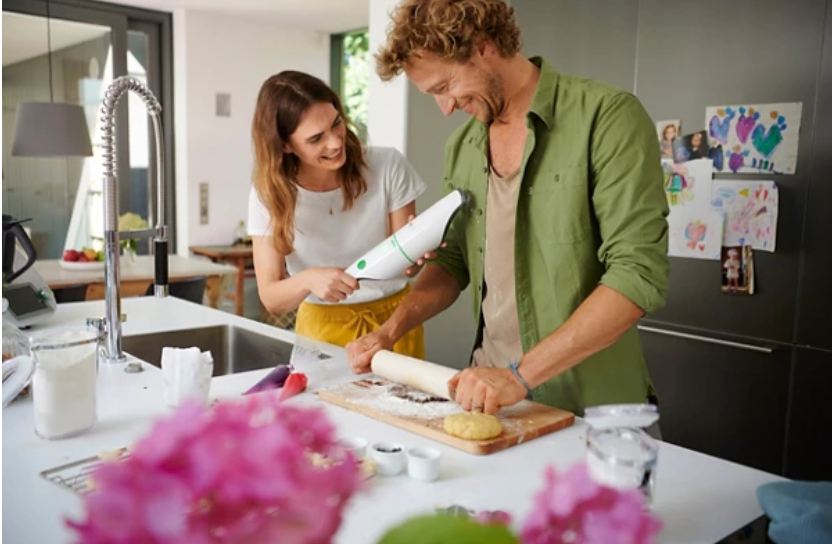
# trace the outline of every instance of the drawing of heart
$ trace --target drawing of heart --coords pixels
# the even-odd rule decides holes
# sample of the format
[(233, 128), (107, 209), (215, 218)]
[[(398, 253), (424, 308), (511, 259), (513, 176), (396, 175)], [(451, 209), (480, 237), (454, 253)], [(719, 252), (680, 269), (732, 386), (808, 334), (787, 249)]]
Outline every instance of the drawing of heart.
[(771, 156), (783, 140), (782, 132), (787, 129), (784, 116), (779, 116), (775, 124), (770, 127), (767, 132), (762, 124), (757, 125), (752, 132), (752, 142), (756, 150), (766, 158), (770, 158)]
[(745, 167), (745, 159), (750, 154), (748, 149), (741, 150), (740, 146), (735, 146), (734, 149), (726, 152), (726, 156), (728, 157), (728, 167), (733, 173), (737, 173), (740, 169)]
[(689, 241), (693, 244), (697, 244), (705, 238), (706, 233), (707, 229), (707, 225), (698, 220), (696, 220), (688, 224), (685, 230), (685, 234)]
[(709, 133), (711, 138), (725, 145), (728, 143), (728, 136), (731, 122), (737, 113), (731, 108), (717, 110), (717, 114), (712, 117), (709, 123)]
[(700, 251), (704, 251), (705, 249), (705, 245), (701, 244), (698, 246)]
[(736, 134), (741, 143), (746, 144), (753, 128), (754, 128), (760, 116), (753, 108), (749, 109), (746, 116), (746, 111), (744, 107), (739, 108), (740, 116), (736, 124)]

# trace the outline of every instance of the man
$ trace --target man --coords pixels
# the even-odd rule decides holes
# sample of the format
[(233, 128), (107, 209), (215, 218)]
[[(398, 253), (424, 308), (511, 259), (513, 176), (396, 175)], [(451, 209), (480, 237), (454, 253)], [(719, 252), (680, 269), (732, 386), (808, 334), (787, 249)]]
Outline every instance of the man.
[(409, 296), (381, 329), (347, 346), (352, 371), (367, 372), (373, 354), (389, 347), (405, 333), (450, 306), (470, 283), (474, 291), (474, 313), (480, 325), (471, 367), (458, 374), (450, 383), (462, 408), (492, 414), (531, 395), (536, 401), (582, 414), (587, 405), (654, 402), (655, 392), (644, 361), (636, 327), (638, 318), (663, 306), (668, 289), (667, 212), (659, 153), (652, 121), (636, 97), (598, 82), (562, 75), (540, 58), (527, 59), (520, 54), (520, 34), (511, 8), (500, 0), (404, 0), (393, 14), (387, 45), (377, 55), (377, 72), (385, 81), (403, 72), (420, 91), (432, 94), (445, 116), (460, 108), (472, 116), (446, 143), (444, 190), (464, 189), (471, 198), (465, 211), (456, 218), (435, 261), (423, 271)]

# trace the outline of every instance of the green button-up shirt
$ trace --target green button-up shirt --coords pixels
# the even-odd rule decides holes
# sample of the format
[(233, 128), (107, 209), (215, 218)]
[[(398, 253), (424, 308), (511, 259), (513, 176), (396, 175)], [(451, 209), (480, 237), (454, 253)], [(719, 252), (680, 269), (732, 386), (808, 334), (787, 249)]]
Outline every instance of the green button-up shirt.
[[(524, 354), (563, 324), (600, 283), (618, 291), (648, 313), (661, 308), (668, 292), (669, 262), (667, 254), (667, 209), (656, 130), (648, 114), (634, 95), (597, 82), (559, 74), (539, 57), (531, 59), (541, 70), (534, 98), (526, 119), (529, 130), (522, 163), (515, 232), (516, 299)], [(455, 217), (446, 237), (447, 247), (440, 250), (437, 263), (457, 279), (464, 290), (469, 284), (474, 288), (474, 314), (480, 324), (477, 345), (481, 340), (486, 211), (488, 179), (488, 127), (473, 117), (452, 135), (446, 144), (444, 190), (464, 189), (469, 197), (464, 210)], [(616, 343), (534, 389), (534, 400), (581, 414), (586, 406), (614, 403), (644, 402), (654, 391), (643, 357), (636, 327), (627, 331)]]

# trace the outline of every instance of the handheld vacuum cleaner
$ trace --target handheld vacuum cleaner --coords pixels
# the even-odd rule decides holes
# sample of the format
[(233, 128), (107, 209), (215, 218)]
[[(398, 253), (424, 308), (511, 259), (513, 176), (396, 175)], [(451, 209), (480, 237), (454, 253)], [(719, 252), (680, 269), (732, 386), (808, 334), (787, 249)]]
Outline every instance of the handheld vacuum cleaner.
[(427, 252), (438, 248), (442, 242), (450, 222), (466, 201), (465, 193), (458, 188), (440, 200), (420, 215), (365, 254), (344, 271), (357, 279), (388, 280), (402, 275), (406, 269), (412, 266)]

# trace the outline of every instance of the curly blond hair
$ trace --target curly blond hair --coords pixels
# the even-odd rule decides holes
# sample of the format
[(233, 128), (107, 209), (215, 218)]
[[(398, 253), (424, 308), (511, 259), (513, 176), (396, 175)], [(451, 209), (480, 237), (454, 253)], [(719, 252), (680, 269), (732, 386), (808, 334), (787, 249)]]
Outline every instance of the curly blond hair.
[(408, 62), (421, 51), (433, 53), (445, 60), (463, 62), (469, 60), (475, 48), (489, 41), (503, 58), (508, 58), (517, 54), (521, 47), (520, 32), (514, 16), (514, 10), (502, 0), (404, 0), (391, 15), (392, 22), (388, 30), (387, 43), (376, 55), (376, 71), (382, 80), (387, 81), (400, 74)]

